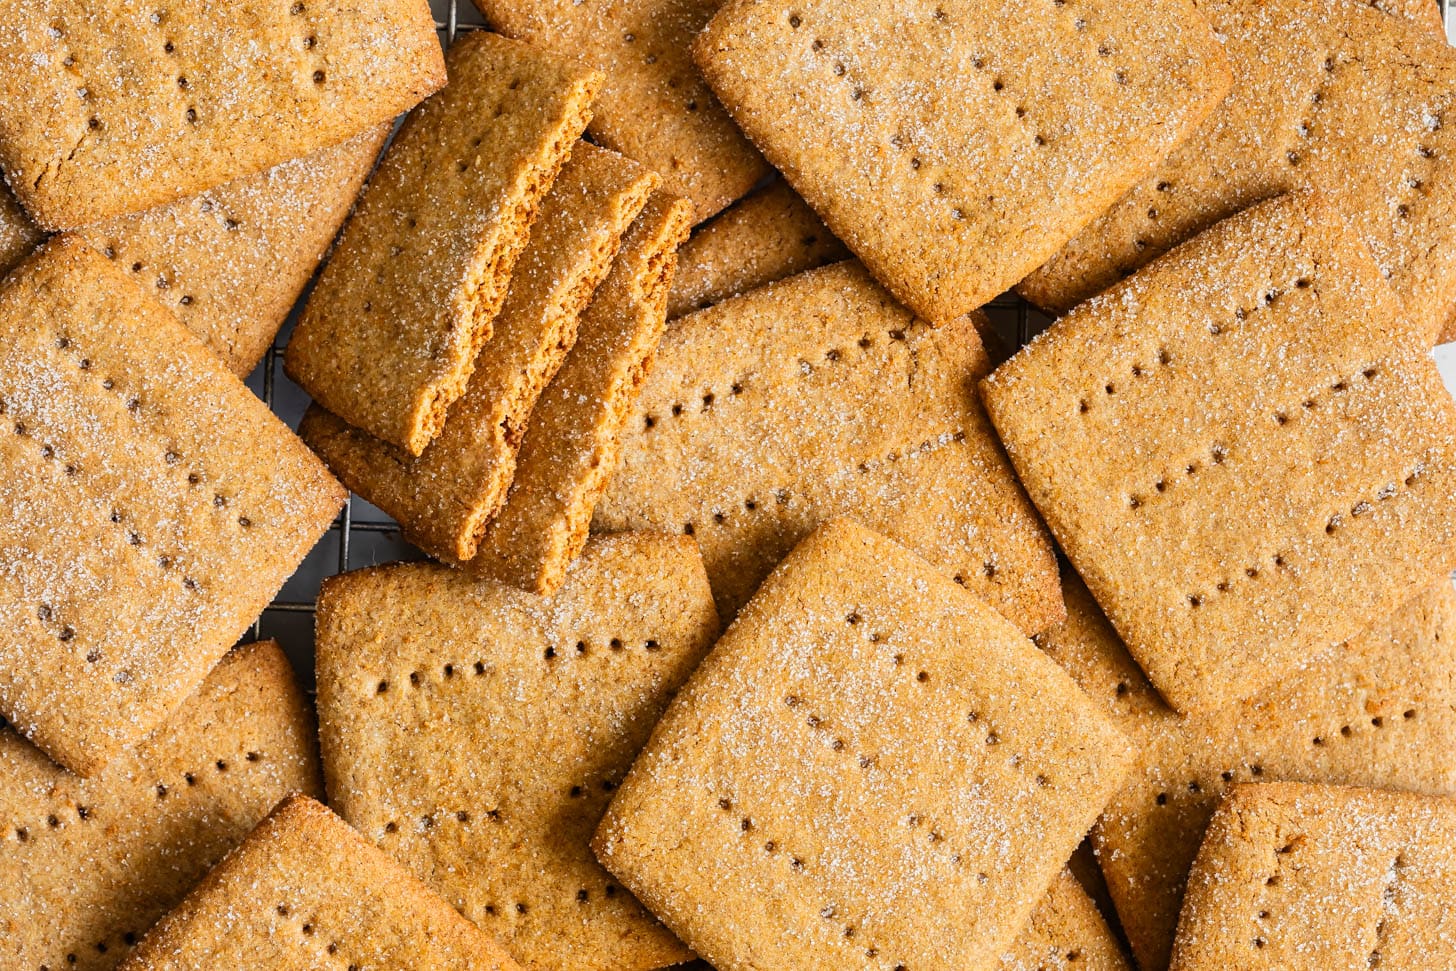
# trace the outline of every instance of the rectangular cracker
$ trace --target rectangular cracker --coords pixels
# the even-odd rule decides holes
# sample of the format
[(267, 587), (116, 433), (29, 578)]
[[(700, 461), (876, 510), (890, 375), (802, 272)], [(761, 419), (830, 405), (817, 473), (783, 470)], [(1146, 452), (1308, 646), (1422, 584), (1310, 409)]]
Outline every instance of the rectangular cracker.
[(304, 795), (289, 796), (176, 907), (162, 919), (120, 967), (126, 971), (211, 971), (218, 968), (267, 968), (276, 971), (307, 971), (334, 967), (428, 968), (446, 971), (517, 971), (518, 966), (487, 936), (323, 805)]
[(48, 244), (0, 284), (0, 469), (0, 546), (5, 564), (0, 589), (0, 714), (61, 764), (89, 776), (159, 723), (189, 695), (263, 608), (329, 525), (347, 495), (317, 458), (190, 333), (125, 272), (77, 237), (62, 236)]
[(1109, 713), (1132, 742), (1136, 760), (1127, 783), (1112, 799), (1093, 833), (1099, 861), (1123, 926), (1143, 971), (1167, 969), (1186, 878), (1213, 810), (1234, 782), (1290, 780), (1399, 788), (1434, 793), (1456, 793), (1456, 767), (1448, 755), (1456, 746), (1456, 597), (1446, 577), (1421, 591), (1392, 616), (1253, 699), (1199, 716), (1180, 716), (1158, 697), (1080, 581), (1070, 571), (1066, 576), (1067, 622), (1039, 638), (1040, 645)]
[(176, 903), (290, 791), (322, 796), (313, 714), (279, 645), (265, 642), (242, 647), (226, 656), (176, 714), (93, 779), (79, 779), (53, 763), (13, 731), (0, 729), (0, 827), (0, 930), (6, 967), (106, 971), (123, 959), (152, 923)]
[(462, 36), (448, 52), (451, 85), (410, 113), (374, 174), (315, 288), (286, 352), (286, 371), (325, 408), (362, 430), (417, 456), (438, 432), (450, 404), (464, 392), (474, 362), (505, 299), (512, 270), (524, 247), (538, 207), (585, 126), (601, 78), (571, 61), (483, 31)]
[(203, 339), (234, 373), (245, 378), (262, 358), (347, 215), (391, 128), (385, 123), (338, 145), (174, 203), (84, 227), (79, 234), (149, 287), (195, 335)]
[(983, 398), (1022, 481), (1064, 550), (1161, 694), (1179, 711), (1208, 711), (1246, 697), (1392, 612), (1412, 587), (1456, 562), (1456, 412), (1418, 330), (1359, 241), (1323, 198), (1295, 194), (1264, 203), (1222, 223), (1062, 319), (983, 383)]
[(1289, 783), (1236, 786), (1214, 815), (1191, 875), (1172, 964), (1174, 971), (1210, 971), (1228, 968), (1291, 971), (1324, 971), (1337, 968), (1424, 969), (1456, 967), (1456, 915), (1449, 906), (1456, 893), (1456, 799), (1400, 792)]
[(696, 60), (714, 91), (757, 146), (883, 284), (920, 316), (935, 323), (955, 318), (988, 302), (1037, 267), (1167, 156), (1213, 109), (1232, 83), (1218, 41), (1188, 0), (1159, 0), (1133, 5), (1107, 0), (1055, 3), (988, 4), (974, 0), (914, 0), (887, 5), (868, 0), (729, 0), (695, 42)]
[(466, 391), (450, 408), (440, 434), (414, 458), (313, 405), (305, 415), (298, 432), (348, 487), (399, 521), (406, 537), (432, 556), (454, 564), (473, 558), (487, 521), (499, 510), (514, 474), (517, 451), (533, 406), (575, 342), (579, 317), (609, 270), (623, 236), (644, 205), (658, 177), (622, 156), (582, 142), (576, 147), (542, 206), (489, 342), (477, 360)]
[(596, 513), (599, 530), (654, 529), (692, 534), (700, 544), (722, 616), (731, 618), (778, 561), (819, 523), (847, 514), (908, 546), (979, 595), (1028, 634), (1046, 628), (1062, 617), (1055, 556), (1049, 537), (1016, 480), (975, 394), (975, 382), (991, 369), (977, 336), (974, 315), (933, 329), (900, 306), (857, 263), (844, 263), (800, 275), (680, 319), (668, 333), (624, 438), (622, 460)]
[(679, 252), (678, 268), (668, 300), (667, 315), (671, 319), (786, 277), (847, 258), (849, 254), (808, 205), (782, 180), (777, 180), (740, 200), (710, 223), (698, 229)]
[(467, 566), (473, 574), (548, 595), (560, 587), (567, 566), (586, 542), (594, 509), (617, 465), (623, 429), (650, 368), (665, 327), (665, 305), (679, 245), (687, 238), (691, 219), (690, 203), (655, 192), (623, 241), (612, 268), (581, 319), (577, 342), (539, 399), (521, 444), (515, 475), (503, 507), (485, 527), (476, 555)]
[(584, 5), (578, 0), (473, 0), (494, 29), (573, 58), (606, 76), (589, 130), (595, 141), (658, 172), (668, 193), (691, 200), (695, 208), (694, 222), (709, 218), (749, 191), (768, 171), (768, 166), (724, 111), (691, 62), (690, 42), (719, 6), (718, 0), (620, 0), (608, 5)]
[(769, 577), (671, 704), (613, 799), (593, 842), (599, 859), (671, 929), (719, 971), (766, 967), (829, 968), (938, 967), (988, 971), (1013, 942), (1103, 804), (1119, 784), (1131, 754), (1110, 721), (1058, 668), (997, 613), (908, 550), (845, 519), (816, 529)]
[(174, 0), (166, 4), (97, 5), (87, 0), (11, 4), (0, 26), (0, 160), (10, 185), (32, 217), (46, 229), (69, 228), (172, 202), (344, 141), (400, 114), (445, 83), (445, 71), (429, 8), (423, 0), (358, 0), (345, 6), (323, 2)]
[(1456, 336), (1456, 248), (1450, 231), (1456, 206), (1456, 124), (1441, 122), (1456, 101), (1456, 57), (1441, 36), (1351, 0), (1200, 0), (1199, 9), (1222, 35), (1237, 81), (1208, 124), (1017, 288), (1031, 302), (1058, 313), (1099, 292), (1182, 241), (1255, 202), (1305, 184), (1330, 191), (1414, 316), (1430, 328), (1430, 340), (1445, 326), (1444, 340)]
[(691, 539), (650, 534), (619, 534), (591, 541), (555, 596), (543, 598), (431, 563), (400, 564), (360, 571), (326, 581), (319, 608), (317, 657), (321, 730), (329, 788), (338, 812), (504, 945), (525, 968), (572, 968), (581, 971), (650, 971), (693, 956), (595, 861), (588, 842), (608, 802), (674, 691), (685, 680), (715, 640), (719, 625), (701, 560)]
[(1002, 971), (1133, 971), (1119, 943), (1092, 899), (1069, 870), (1063, 869), (1056, 877), (1046, 895), (1037, 906), (1013, 947), (1002, 956), (995, 968)]

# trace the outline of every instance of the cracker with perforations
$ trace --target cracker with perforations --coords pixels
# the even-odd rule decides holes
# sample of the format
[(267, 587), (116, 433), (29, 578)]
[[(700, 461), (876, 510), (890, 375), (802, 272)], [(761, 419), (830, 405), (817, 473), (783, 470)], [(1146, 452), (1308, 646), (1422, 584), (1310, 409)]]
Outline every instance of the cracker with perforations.
[(1057, 876), (1012, 947), (995, 966), (998, 971), (1132, 971), (1120, 945), (1092, 899), (1069, 870), (1064, 869)]
[(97, 5), (87, 0), (50, 0), (44, 3), (11, 3), (0, 20), (0, 159), (11, 187), (34, 219), (47, 229), (69, 228), (174, 201), (343, 142), (403, 112), (446, 83), (445, 71), (428, 4), (421, 0), (357, 0), (347, 5), (311, 0), (237, 0), (222, 5), (204, 0), (174, 0), (166, 4)]
[(501, 943), (526, 968), (614, 971), (645, 971), (684, 961), (692, 955), (597, 864), (588, 842), (608, 802), (671, 696), (707, 652), (718, 632), (717, 614), (695, 545), (688, 539), (647, 533), (595, 538), (571, 567), (560, 590), (547, 599), (434, 564), (402, 564), (355, 572), (326, 582), (320, 604), (318, 631), (319, 710), (329, 790), (340, 813)]
[(1107, 716), (1049, 659), (992, 609), (905, 548), (845, 519), (816, 529), (769, 577), (674, 699), (612, 801), (593, 842), (599, 859), (669, 927), (719, 971), (766, 967), (940, 967), (987, 971), (1008, 950), (1125, 771), (1131, 753)]
[(1236, 79), (1232, 93), (1196, 134), (1020, 286), (1021, 294), (1042, 307), (1060, 312), (1100, 291), (1177, 244), (1251, 204), (1297, 186), (1316, 185), (1330, 192), (1412, 313), (1429, 330), (1428, 341), (1445, 326), (1444, 340), (1456, 337), (1456, 244), (1451, 229), (1456, 217), (1456, 124), (1442, 123), (1456, 102), (1456, 57), (1440, 34), (1350, 0), (1200, 0), (1199, 8), (1223, 37)]
[(320, 968), (414, 968), (444, 971), (517, 971), (517, 966), (494, 941), (327, 808), (304, 794), (286, 798), (175, 908), (162, 918), (121, 966), (124, 971), (212, 971), (219, 968), (266, 968), (275, 971), (313, 971)]
[(1274, 199), (1223, 222), (1058, 321), (982, 384), (983, 398), (1022, 481), (1070, 559), (1155, 686), (1180, 711), (1211, 710), (1245, 698), (1392, 612), (1416, 585), (1456, 565), (1456, 413), (1415, 320), (1404, 309), (1359, 240), (1323, 198), (1301, 194)]
[(1132, 5), (1106, 0), (1059, 3), (986, 4), (977, 0), (919, 0), (885, 5), (867, 0), (729, 0), (695, 41), (696, 60), (708, 81), (746, 133), (830, 227), (886, 287), (923, 318), (939, 323), (974, 310), (1024, 277), (1147, 174), (1195, 129), (1230, 88), (1229, 70), (1216, 37), (1189, 0), (1158, 0)]
[(450, 408), (440, 433), (416, 458), (386, 444), (314, 405), (305, 415), (298, 433), (349, 487), (396, 519), (411, 542), (443, 561), (457, 563), (472, 559), (488, 520), (499, 510), (514, 475), (516, 456), (533, 407), (574, 344), (580, 316), (610, 268), (625, 232), (644, 206), (658, 177), (621, 155), (584, 143), (577, 145), (543, 204), (487, 347), (479, 357), (465, 393)]
[(665, 328), (665, 306), (679, 245), (689, 236), (691, 204), (659, 192), (655, 192), (623, 241), (613, 265), (581, 319), (577, 341), (537, 403), (522, 441), (515, 473), (505, 503), (483, 531), (476, 555), (467, 566), (472, 573), (542, 594), (553, 593), (563, 581), (566, 567), (585, 545), (594, 510), (618, 464), (622, 434), (652, 363)]
[(781, 558), (820, 522), (848, 514), (917, 551), (1029, 633), (1043, 629), (1062, 617), (1056, 562), (1050, 539), (1016, 480), (976, 396), (975, 382), (991, 370), (977, 335), (975, 314), (933, 329), (896, 303), (857, 263), (844, 263), (801, 274), (678, 320), (669, 330), (625, 436), (622, 462), (597, 510), (595, 526), (603, 530), (656, 529), (693, 535), (700, 544), (722, 616), (731, 617)]
[(267, 642), (242, 647), (225, 657), (176, 714), (94, 778), (81, 779), (60, 768), (11, 730), (0, 730), (0, 881), (0, 936), (6, 967), (106, 971), (122, 960), (153, 922), (176, 903), (290, 791), (322, 795), (312, 713), (278, 644)]
[(0, 489), (0, 625), (9, 633), (0, 642), (0, 714), (64, 766), (88, 776), (144, 735), (181, 704), (266, 605), (330, 523), (347, 495), (319, 461), (210, 351), (122, 269), (76, 237), (59, 237), (16, 270), (0, 286), (0, 460), (4, 484)]
[(1371, 968), (1411, 971), (1456, 966), (1456, 915), (1449, 906), (1456, 893), (1456, 798), (1402, 792), (1287, 783), (1236, 786), (1214, 815), (1190, 877), (1172, 963), (1174, 971), (1221, 971), (1228, 968), (1288, 971)]
[(707, 219), (749, 191), (767, 173), (768, 166), (724, 111), (692, 63), (689, 44), (719, 6), (718, 0), (617, 0), (609, 4), (583, 4), (578, 0), (473, 0), (494, 29), (573, 58), (606, 76), (589, 130), (594, 140), (656, 171), (663, 178), (665, 191), (691, 200), (695, 208), (694, 222)]
[(1185, 880), (1211, 814), (1232, 783), (1289, 780), (1399, 788), (1434, 793), (1456, 793), (1456, 767), (1448, 755), (1456, 746), (1456, 595), (1446, 577), (1416, 595), (1394, 615), (1254, 699), (1196, 717), (1178, 715), (1159, 698), (1075, 574), (1066, 575), (1067, 623), (1039, 638), (1042, 647), (1065, 668), (1088, 694), (1104, 705), (1133, 744), (1135, 763), (1127, 784), (1111, 800), (1093, 833), (1100, 863), (1124, 930), (1144, 971), (1167, 968)]
[(669, 320), (798, 273), (849, 257), (848, 252), (807, 204), (780, 179), (740, 200), (714, 220), (698, 229), (679, 251), (678, 267), (668, 301), (667, 313)]
[(286, 350), (286, 371), (325, 408), (350, 424), (417, 456), (443, 426), (449, 405), (464, 392), (476, 359), (506, 298), (512, 270), (525, 247), (538, 208), (586, 124), (602, 77), (566, 59), (487, 32), (473, 32), (458, 39), (447, 56), (451, 83), (409, 115), (379, 165), (322, 274)]

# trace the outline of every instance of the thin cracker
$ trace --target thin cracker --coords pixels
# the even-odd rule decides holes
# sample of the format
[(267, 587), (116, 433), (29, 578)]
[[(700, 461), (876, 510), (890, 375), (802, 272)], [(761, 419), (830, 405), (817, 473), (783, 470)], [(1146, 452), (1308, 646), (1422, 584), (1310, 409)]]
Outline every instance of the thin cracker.
[(361, 430), (417, 456), (442, 427), (448, 406), (464, 392), (474, 363), (507, 296), (510, 275), (526, 244), (535, 214), (584, 127), (601, 77), (569, 61), (494, 34), (476, 31), (458, 39), (447, 55), (451, 84), (409, 115), (373, 176), (313, 292), (284, 358), (288, 373), (325, 408)]

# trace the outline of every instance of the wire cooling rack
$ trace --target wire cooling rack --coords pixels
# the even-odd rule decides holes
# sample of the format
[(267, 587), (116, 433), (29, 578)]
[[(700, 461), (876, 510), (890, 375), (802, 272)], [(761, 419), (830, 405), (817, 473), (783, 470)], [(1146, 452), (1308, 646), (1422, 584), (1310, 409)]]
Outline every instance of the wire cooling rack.
[[(312, 683), (313, 614), (320, 583), (329, 576), (377, 563), (422, 558), (422, 554), (403, 540), (397, 524), (383, 512), (352, 494), (342, 513), (252, 628), (254, 638), (273, 637), (284, 645), (304, 681)], [(298, 312), (297, 306), (260, 366), (249, 379), (249, 385), (275, 413), (292, 427), (296, 427), (309, 398), (281, 372), (281, 359)], [(985, 310), (1006, 340), (1019, 347), (1047, 323), (1047, 319), (1012, 294), (996, 298)], [(441, 41), (448, 46), (459, 33), (483, 29), (483, 19), (467, 0), (431, 0)], [(1448, 9), (1453, 0), (1439, 0), (1449, 39), (1452, 23)]]

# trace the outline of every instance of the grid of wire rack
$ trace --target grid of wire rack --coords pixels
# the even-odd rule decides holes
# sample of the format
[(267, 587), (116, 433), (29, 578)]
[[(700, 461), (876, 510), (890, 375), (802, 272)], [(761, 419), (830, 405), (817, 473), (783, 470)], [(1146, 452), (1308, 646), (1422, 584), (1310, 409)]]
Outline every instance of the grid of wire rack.
[[(252, 627), (254, 637), (274, 636), (282, 640), (299, 661), (306, 657), (312, 642), (312, 620), (318, 587), (324, 578), (375, 562), (417, 558), (421, 555), (404, 542), (393, 519), (352, 494), (338, 518), (295, 576)], [(295, 426), (307, 398), (281, 374), (281, 357), (294, 321), (291, 317), (249, 382), (269, 407)], [(1047, 320), (1014, 295), (1006, 294), (992, 301), (986, 310), (1004, 337), (1018, 346), (1025, 343)], [(431, 0), (442, 42), (448, 46), (459, 33), (484, 29), (483, 21), (466, 0)], [(1438, 0), (1442, 19), (1450, 32), (1449, 8), (1453, 0)], [(368, 563), (359, 554), (361, 544), (368, 544)]]

